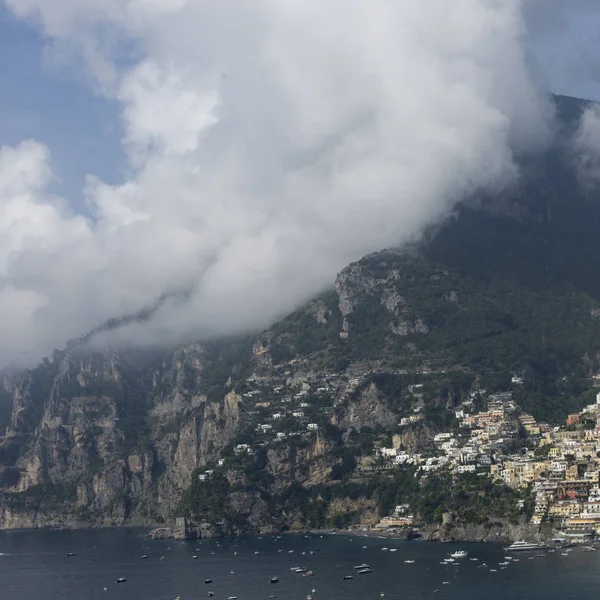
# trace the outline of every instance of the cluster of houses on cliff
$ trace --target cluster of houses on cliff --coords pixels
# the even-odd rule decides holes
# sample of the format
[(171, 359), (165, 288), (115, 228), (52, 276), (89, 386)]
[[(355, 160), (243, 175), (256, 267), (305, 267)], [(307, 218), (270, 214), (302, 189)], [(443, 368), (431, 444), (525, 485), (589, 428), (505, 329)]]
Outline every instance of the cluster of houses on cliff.
[[(401, 446), (401, 436), (394, 436), (394, 447), (375, 448), (375, 458), (383, 469), (413, 464), (422, 475), (445, 468), (457, 475), (470, 473), (502, 482), (511, 488), (530, 491), (536, 505), (530, 522), (536, 526), (548, 521), (568, 538), (585, 540), (600, 534), (600, 392), (596, 397), (596, 402), (585, 407), (581, 412), (569, 415), (562, 427), (536, 422), (534, 417), (521, 411), (508, 392), (489, 394), (479, 391), (455, 410), (456, 421), (453, 430), (437, 434), (430, 449), (413, 452)], [(394, 515), (381, 521), (379, 527), (398, 527), (403, 520)], [(485, 396), (485, 409), (478, 412), (473, 410), (477, 396)], [(520, 501), (519, 509), (524, 507), (524, 502)]]

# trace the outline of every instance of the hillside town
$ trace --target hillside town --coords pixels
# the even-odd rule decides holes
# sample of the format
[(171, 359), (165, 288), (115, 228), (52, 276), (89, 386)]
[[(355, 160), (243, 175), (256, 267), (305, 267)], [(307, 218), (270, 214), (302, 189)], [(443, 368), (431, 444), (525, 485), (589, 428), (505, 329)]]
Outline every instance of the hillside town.
[[(586, 541), (600, 533), (600, 392), (596, 397), (596, 403), (586, 406), (581, 412), (569, 415), (563, 426), (554, 426), (538, 421), (518, 406), (511, 391), (493, 392), (480, 389), (471, 392), (455, 407), (452, 428), (434, 435), (431, 442), (415, 451), (402, 446), (402, 435), (397, 433), (375, 443), (372, 454), (358, 461), (355, 471), (363, 477), (374, 473), (412, 468), (423, 481), (432, 473), (449, 473), (454, 477), (464, 475), (487, 478), (523, 492), (533, 506), (530, 524), (540, 526), (547, 523), (571, 541)], [(254, 456), (259, 449), (294, 439), (304, 440), (320, 436), (342, 399), (354, 394), (369, 380), (366, 375), (348, 377), (334, 374), (320, 377), (292, 378), (266, 381), (256, 377), (248, 379), (240, 394), (240, 402), (245, 405), (252, 428), (251, 440), (233, 446), (233, 456)], [(408, 385), (405, 392), (410, 399), (410, 414), (398, 415), (395, 433), (422, 426), (424, 419), (423, 383)], [(398, 505), (392, 514), (382, 518), (375, 529), (382, 530), (414, 526), (419, 523), (407, 505)], [(198, 477), (205, 482), (215, 469), (208, 469)], [(220, 458), (215, 468), (227, 468), (227, 460)], [(519, 499), (516, 508), (524, 513), (525, 499)], [(522, 385), (521, 378), (514, 376), (512, 382), (513, 387)]]
[[(598, 421), (600, 413), (600, 392), (596, 396), (596, 403), (586, 406), (581, 412), (569, 415), (564, 426), (559, 427), (537, 422), (534, 417), (521, 411), (512, 399), (511, 392), (488, 394), (486, 410), (476, 413), (472, 410), (475, 396), (485, 396), (485, 392), (478, 392), (456, 409), (459, 431), (438, 433), (434, 438), (435, 450), (425, 453), (412, 453), (400, 448), (377, 448), (376, 453), (386, 467), (414, 464), (419, 472), (427, 473), (445, 468), (455, 474), (471, 473), (505, 483), (509, 488), (524, 490), (531, 494), (535, 503), (531, 524), (536, 526), (548, 521), (561, 535), (572, 541), (586, 541), (600, 534), (600, 425)], [(405, 516), (406, 510), (398, 508), (395, 515), (383, 519), (379, 527), (409, 526), (415, 522), (412, 516)], [(525, 500), (519, 500), (519, 510), (524, 508)]]

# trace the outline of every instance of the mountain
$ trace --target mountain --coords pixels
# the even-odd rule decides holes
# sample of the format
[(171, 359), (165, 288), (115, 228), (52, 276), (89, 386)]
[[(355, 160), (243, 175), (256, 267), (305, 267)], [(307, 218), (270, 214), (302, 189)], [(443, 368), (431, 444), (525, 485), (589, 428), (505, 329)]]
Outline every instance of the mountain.
[[(354, 520), (375, 521), (399, 501), (414, 502), (422, 516), (431, 513), (411, 470), (385, 476), (369, 472), (374, 446), (385, 444), (414, 450), (428, 447), (436, 433), (453, 424), (455, 407), (476, 390), (511, 391), (521, 408), (554, 425), (589, 402), (595, 376), (600, 370), (600, 240), (600, 198), (579, 187), (567, 141), (586, 103), (558, 96), (556, 100), (563, 128), (554, 147), (543, 156), (523, 157), (520, 184), (500, 195), (470, 198), (418, 245), (371, 254), (342, 270), (331, 289), (260, 334), (193, 343), (170, 351), (91, 347), (89, 335), (72, 342), (31, 370), (3, 374), (0, 380), (0, 444), (0, 527), (75, 526), (167, 523), (181, 514), (217, 533), (347, 524)], [(502, 489), (493, 508), (501, 516), (514, 497)], [(107, 329), (149, 314), (145, 312), (109, 323)], [(419, 413), (410, 428), (399, 424)]]

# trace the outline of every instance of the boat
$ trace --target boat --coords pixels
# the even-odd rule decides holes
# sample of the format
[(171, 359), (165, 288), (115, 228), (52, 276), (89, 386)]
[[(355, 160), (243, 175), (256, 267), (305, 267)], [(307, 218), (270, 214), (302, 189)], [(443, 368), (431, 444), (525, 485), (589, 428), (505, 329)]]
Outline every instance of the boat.
[(68, 552), (70, 553), (67, 553), (67, 557), (72, 557), (76, 556), (76, 553), (72, 552)]
[(214, 596), (214, 592), (210, 591), (207, 593), (208, 597), (212, 597)]
[(381, 550), (383, 551), (387, 551), (390, 550), (386, 547), (382, 547)]
[(371, 567), (367, 564), (363, 563), (363, 564), (355, 566), (352, 568), (355, 570), (367, 569)]
[(205, 584), (209, 584), (213, 583), (213, 580), (211, 579), (206, 579), (205, 582)]
[(124, 577), (119, 577), (116, 581), (116, 583), (124, 583), (128, 580)]
[(388, 551), (393, 552), (397, 552), (397, 548), (390, 548), (390, 550)]
[(466, 557), (468, 553), (466, 553), (468, 552), (463, 550), (459, 550), (450, 554), (451, 557), (454, 558), (458, 558), (458, 559)]
[(341, 579), (346, 580), (354, 579), (353, 578), (353, 576), (351, 575), (346, 575)]
[(372, 573), (372, 570), (369, 568), (364, 568), (357, 571), (357, 574), (365, 574)]
[(193, 555), (192, 559), (193, 558), (194, 559), (198, 559), (198, 556), (197, 555)]
[(470, 558), (469, 560), (475, 562), (479, 560), (478, 558), (472, 557), (474, 558)]
[(450, 557), (443, 560), (447, 563), (451, 563), (455, 562), (455, 559)]
[(307, 573), (307, 569), (306, 568), (302, 568), (298, 567), (299, 568), (294, 569), (294, 572), (298, 574), (302, 574)]
[(509, 563), (508, 561), (503, 561), (505, 562), (501, 562), (500, 561), (499, 566), (504, 567), (510, 564)]
[(273, 577), (270, 579), (270, 583), (273, 584), (277, 583), (279, 582), (279, 578), (277, 577)]
[(259, 555), (261, 554), (257, 551), (255, 551), (254, 553), (255, 555)]
[(147, 559), (148, 557), (148, 555), (142, 555), (141, 559)]
[(534, 542), (516, 541), (508, 547), (505, 548), (506, 551), (531, 551), (544, 549), (547, 547), (542, 544)]
[(304, 577), (314, 576), (314, 572), (311, 570), (309, 570), (302, 573), (303, 578)]
[(416, 562), (413, 560), (405, 560), (404, 562), (407, 564), (412, 564)]
[(231, 596), (226, 600), (237, 600), (237, 596)]

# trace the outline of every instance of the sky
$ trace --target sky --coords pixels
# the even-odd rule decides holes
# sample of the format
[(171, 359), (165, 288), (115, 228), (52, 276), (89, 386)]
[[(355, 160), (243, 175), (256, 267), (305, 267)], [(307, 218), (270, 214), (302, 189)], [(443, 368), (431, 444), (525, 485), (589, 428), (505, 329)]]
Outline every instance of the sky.
[[(28, 365), (109, 319), (161, 304), (147, 323), (129, 325), (117, 334), (122, 342), (145, 345), (170, 344), (208, 336), (260, 330), (331, 285), (338, 271), (364, 254), (417, 239), (425, 227), (443, 218), (460, 199), (481, 189), (500, 189), (519, 178), (513, 155), (543, 148), (552, 138), (553, 113), (548, 91), (600, 100), (600, 3), (587, 0), (303, 0), (0, 0), (0, 365)], [(600, 169), (600, 114), (586, 112), (578, 138), (589, 179)]]

